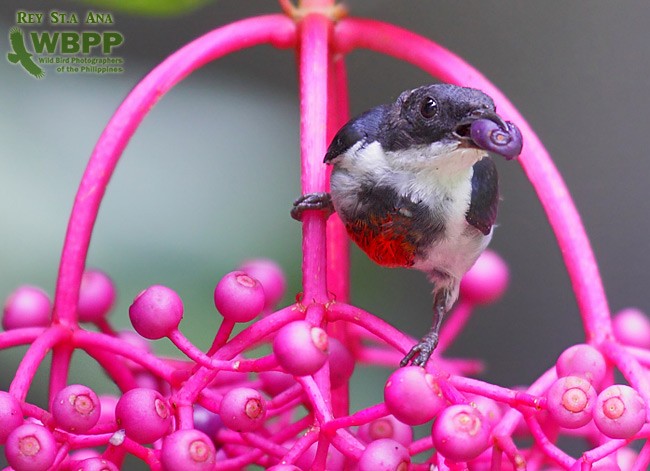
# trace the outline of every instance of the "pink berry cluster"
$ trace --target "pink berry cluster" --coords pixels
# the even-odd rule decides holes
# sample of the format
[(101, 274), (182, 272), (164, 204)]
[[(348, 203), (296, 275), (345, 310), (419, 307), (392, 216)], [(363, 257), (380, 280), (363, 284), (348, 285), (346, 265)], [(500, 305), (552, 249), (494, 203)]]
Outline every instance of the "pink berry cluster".
[[(153, 70), (123, 102), (100, 137), (81, 182), (69, 222), (53, 301), (39, 288), (24, 285), (10, 294), (3, 309), (0, 349), (28, 345), (7, 392), (0, 390), (0, 447), (12, 471), (65, 470), (114, 470), (122, 468), (128, 454), (156, 470), (238, 470), (258, 467), (279, 471), (304, 470), (474, 470), (645, 470), (650, 464), (650, 374), (650, 321), (640, 310), (628, 309), (611, 318), (593, 253), (568, 191), (541, 142), (505, 96), (466, 62), (428, 39), (389, 24), (349, 17), (333, 0), (302, 0), (297, 8), (288, 0), (279, 0), (285, 13), (245, 19), (213, 30), (178, 51)], [(502, 115), (521, 129), (525, 145), (519, 160), (539, 198), (558, 241), (576, 296), (585, 331), (585, 342), (566, 349), (552, 366), (527, 387), (510, 388), (475, 379), (484, 366), (480, 360), (447, 357), (446, 351), (478, 307), (498, 301), (508, 286), (509, 274), (505, 262), (495, 253), (487, 250), (462, 280), (460, 300), (444, 323), (438, 347), (425, 368), (397, 364), (416, 341), (382, 320), (349, 302), (348, 241), (340, 219), (309, 211), (303, 218), (302, 290), (291, 305), (278, 308), (286, 289), (283, 271), (270, 260), (251, 260), (216, 282), (213, 301), (221, 319), (210, 348), (204, 352), (183, 335), (180, 323), (196, 321), (174, 289), (154, 284), (135, 297), (128, 311), (133, 331), (116, 332), (110, 319), (117, 293), (108, 275), (84, 268), (94, 223), (108, 181), (130, 137), (156, 101), (196, 68), (233, 52), (260, 44), (297, 51), (300, 87), (302, 192), (327, 191), (327, 172), (321, 161), (326, 144), (347, 119), (348, 107), (344, 57), (355, 48), (368, 48), (411, 63), (444, 81), (482, 89), (493, 97)], [(351, 377), (364, 366), (386, 367), (383, 401), (350, 411)], [(71, 359), (76, 350), (84, 351), (114, 381), (118, 393), (97, 392), (83, 384), (69, 384)], [(36, 372), (51, 354), (47, 406), (33, 404), (28, 398)], [(166, 337), (179, 351), (173, 358), (155, 354), (156, 341)], [(578, 457), (563, 450), (563, 437), (579, 438), (585, 449)]]

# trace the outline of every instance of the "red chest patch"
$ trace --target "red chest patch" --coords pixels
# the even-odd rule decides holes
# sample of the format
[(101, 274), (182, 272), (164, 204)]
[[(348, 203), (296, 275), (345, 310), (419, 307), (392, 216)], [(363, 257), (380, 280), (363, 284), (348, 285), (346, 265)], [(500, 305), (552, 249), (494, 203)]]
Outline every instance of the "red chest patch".
[(352, 240), (374, 261), (380, 265), (388, 267), (411, 267), (414, 263), (416, 249), (409, 231), (410, 220), (397, 214), (393, 214), (380, 218), (372, 216), (365, 220), (356, 220), (346, 224), (347, 231)]

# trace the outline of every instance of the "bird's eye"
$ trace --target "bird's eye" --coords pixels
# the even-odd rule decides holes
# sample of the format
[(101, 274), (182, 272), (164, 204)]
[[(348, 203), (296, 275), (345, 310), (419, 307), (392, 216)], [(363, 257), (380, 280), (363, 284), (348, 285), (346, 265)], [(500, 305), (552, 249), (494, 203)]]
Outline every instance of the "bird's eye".
[(430, 97), (426, 97), (422, 102), (420, 108), (420, 113), (424, 118), (429, 119), (433, 117), (437, 114), (438, 108), (436, 101)]

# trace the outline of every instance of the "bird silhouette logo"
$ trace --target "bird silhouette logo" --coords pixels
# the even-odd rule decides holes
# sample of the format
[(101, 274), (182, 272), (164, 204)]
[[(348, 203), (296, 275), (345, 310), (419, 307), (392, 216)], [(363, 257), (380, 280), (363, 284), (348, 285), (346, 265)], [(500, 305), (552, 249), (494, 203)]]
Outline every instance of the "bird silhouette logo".
[(37, 79), (42, 79), (45, 75), (43, 69), (32, 60), (33, 55), (26, 50), (23, 31), (19, 28), (15, 27), (9, 31), (9, 38), (11, 46), (13, 50), (7, 54), (7, 59), (14, 64), (20, 64), (29, 74)]

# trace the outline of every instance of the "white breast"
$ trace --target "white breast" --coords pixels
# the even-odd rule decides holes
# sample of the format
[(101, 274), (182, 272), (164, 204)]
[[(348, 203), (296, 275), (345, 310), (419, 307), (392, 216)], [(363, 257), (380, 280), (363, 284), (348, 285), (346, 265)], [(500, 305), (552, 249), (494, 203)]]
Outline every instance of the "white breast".
[(428, 145), (398, 152), (384, 152), (378, 141), (364, 146), (357, 144), (336, 160), (331, 180), (331, 190), (336, 209), (352, 210), (358, 207), (359, 201), (357, 194), (363, 184), (372, 181), (376, 184), (388, 184), (415, 202), (422, 202), (438, 214), (442, 213), (445, 221), (445, 234), (427, 252), (424, 257), (416, 261), (414, 268), (430, 273), (437, 271), (458, 279), (470, 268), (489, 242), (491, 235), (486, 236), (468, 224), (465, 218), (471, 199), (472, 166), (486, 154), (482, 150), (458, 147), (458, 143)]

